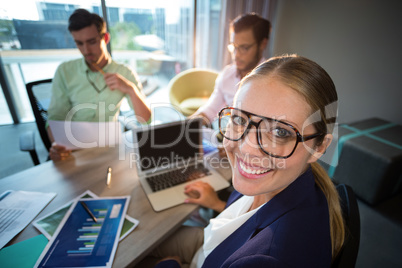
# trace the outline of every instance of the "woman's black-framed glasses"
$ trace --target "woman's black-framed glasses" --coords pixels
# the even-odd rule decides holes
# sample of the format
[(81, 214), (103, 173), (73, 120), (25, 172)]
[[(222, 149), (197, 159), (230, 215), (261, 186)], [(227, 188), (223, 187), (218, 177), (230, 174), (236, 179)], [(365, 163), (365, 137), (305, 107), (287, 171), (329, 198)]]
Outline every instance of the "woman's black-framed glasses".
[[(296, 128), (290, 124), (276, 119), (260, 116), (237, 108), (229, 107), (225, 107), (219, 113), (219, 125), (220, 133), (227, 139), (233, 141), (238, 141), (244, 138), (250, 131), (252, 126), (254, 126), (256, 130), (257, 142), (262, 151), (272, 157), (285, 159), (291, 156), (294, 152), (299, 142), (304, 142), (326, 134), (323, 133), (318, 133), (306, 136), (302, 136)], [(252, 121), (250, 117), (257, 117), (262, 119), (257, 122)]]

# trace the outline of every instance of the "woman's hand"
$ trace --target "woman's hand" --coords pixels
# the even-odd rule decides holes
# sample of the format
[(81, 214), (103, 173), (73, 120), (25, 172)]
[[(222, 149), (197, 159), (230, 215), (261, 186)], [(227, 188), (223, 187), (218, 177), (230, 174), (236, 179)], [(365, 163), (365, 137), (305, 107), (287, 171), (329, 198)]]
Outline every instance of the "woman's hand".
[(207, 183), (200, 181), (198, 181), (193, 183), (186, 186), (184, 193), (190, 197), (185, 200), (186, 203), (191, 203), (198, 204), (204, 207), (212, 209), (218, 212), (222, 212), (226, 206), (226, 202), (220, 200), (215, 190)]
[(71, 154), (71, 150), (67, 150), (65, 146), (59, 145), (55, 143), (54, 142), (49, 150), (49, 155), (51, 160), (52, 159), (54, 161), (61, 161), (67, 159)]
[(181, 266), (181, 261), (179, 257), (177, 256), (173, 256), (171, 257), (167, 257), (159, 261), (155, 266), (155, 268), (180, 268)]

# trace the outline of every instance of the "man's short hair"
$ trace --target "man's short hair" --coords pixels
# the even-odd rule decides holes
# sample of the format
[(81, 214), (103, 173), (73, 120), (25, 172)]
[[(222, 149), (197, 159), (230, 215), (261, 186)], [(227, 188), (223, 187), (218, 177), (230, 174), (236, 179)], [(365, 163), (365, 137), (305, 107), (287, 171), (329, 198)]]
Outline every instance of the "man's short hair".
[(102, 17), (95, 13), (91, 13), (88, 11), (84, 9), (77, 9), (70, 15), (68, 23), (69, 23), (68, 28), (70, 32), (74, 31), (78, 31), (86, 27), (93, 25), (95, 25), (98, 31), (98, 32), (101, 36), (105, 34), (106, 32), (106, 24)]
[(230, 26), (230, 32), (238, 33), (245, 30), (252, 29), (255, 38), (258, 43), (261, 43), (264, 38), (269, 39), (269, 35), (271, 30), (271, 23), (266, 19), (262, 17), (255, 13), (248, 13), (239, 16), (235, 18), (232, 22)]

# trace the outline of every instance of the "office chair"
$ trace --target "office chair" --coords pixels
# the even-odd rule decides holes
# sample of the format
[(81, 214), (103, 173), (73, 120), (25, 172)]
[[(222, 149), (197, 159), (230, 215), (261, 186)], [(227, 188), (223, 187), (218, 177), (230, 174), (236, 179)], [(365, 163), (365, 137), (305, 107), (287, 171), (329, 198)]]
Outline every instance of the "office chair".
[(214, 71), (205, 69), (193, 68), (182, 72), (173, 77), (168, 86), (169, 91), (169, 95), (170, 101), (173, 106), (178, 107), (183, 115), (188, 116), (194, 113), (200, 107), (207, 102), (214, 89), (215, 83), (218, 73)]
[(341, 203), (342, 212), (344, 220), (345, 226), (345, 241), (343, 246), (340, 252), (333, 262), (332, 268), (354, 268), (356, 261), (358, 253), (360, 240), (360, 218), (358, 204), (352, 188), (350, 186), (343, 184), (338, 184), (336, 188), (340, 197)]
[[(50, 103), (51, 93), (52, 79), (45, 79), (41, 80), (32, 82), (26, 84), (26, 88), (35, 119), (38, 131), (39, 131), (42, 141), (48, 152), (51, 146), (51, 142), (48, 136), (46, 128), (47, 116), (47, 110)], [(29, 131), (20, 135), (20, 151), (28, 151), (30, 154), (34, 165), (40, 164), (40, 162), (36, 151), (35, 144), (35, 132)]]

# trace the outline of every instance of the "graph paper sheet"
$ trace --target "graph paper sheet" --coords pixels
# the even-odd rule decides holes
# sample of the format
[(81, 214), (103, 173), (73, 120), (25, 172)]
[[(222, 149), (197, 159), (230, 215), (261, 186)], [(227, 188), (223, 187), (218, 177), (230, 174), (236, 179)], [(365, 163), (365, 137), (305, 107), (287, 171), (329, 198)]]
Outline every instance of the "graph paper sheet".
[[(111, 267), (119, 240), (119, 235), (121, 231), (129, 202), (129, 196), (117, 197), (95, 199), (91, 198), (77, 200), (69, 210), (50, 241), (35, 265), (37, 267)], [(96, 218), (98, 222), (95, 222), (81, 204), (80, 201), (84, 202), (92, 213)]]

